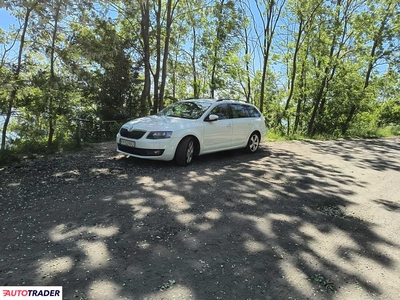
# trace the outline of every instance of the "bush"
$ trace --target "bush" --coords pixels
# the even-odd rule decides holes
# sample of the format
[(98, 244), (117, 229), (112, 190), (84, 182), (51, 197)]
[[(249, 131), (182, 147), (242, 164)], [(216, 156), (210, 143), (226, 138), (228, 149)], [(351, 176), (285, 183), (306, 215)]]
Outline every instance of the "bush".
[(34, 154), (44, 154), (54, 152), (54, 150), (49, 150), (46, 142), (43, 138), (42, 140), (17, 140), (13, 145), (13, 149), (16, 153), (33, 155)]
[(400, 125), (391, 125), (380, 128), (377, 130), (378, 136), (384, 137), (395, 136), (399, 136), (400, 134)]
[(20, 162), (21, 160), (21, 159), (14, 151), (7, 149), (5, 150), (0, 150), (0, 166), (8, 165), (14, 163)]

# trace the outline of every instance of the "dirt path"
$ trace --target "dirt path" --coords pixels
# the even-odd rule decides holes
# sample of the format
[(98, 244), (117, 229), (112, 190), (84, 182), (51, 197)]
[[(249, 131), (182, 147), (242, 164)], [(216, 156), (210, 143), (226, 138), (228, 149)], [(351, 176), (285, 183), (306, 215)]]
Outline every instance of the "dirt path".
[(200, 157), (187, 168), (176, 167), (173, 163), (144, 161), (116, 155), (113, 143), (98, 144), (78, 154), (67, 154), (25, 162), (16, 166), (0, 169), (0, 285), (63, 285), (64, 299), (399, 299), (400, 290), (400, 138), (371, 140), (309, 141), (283, 143), (265, 143), (255, 156), (236, 151)]

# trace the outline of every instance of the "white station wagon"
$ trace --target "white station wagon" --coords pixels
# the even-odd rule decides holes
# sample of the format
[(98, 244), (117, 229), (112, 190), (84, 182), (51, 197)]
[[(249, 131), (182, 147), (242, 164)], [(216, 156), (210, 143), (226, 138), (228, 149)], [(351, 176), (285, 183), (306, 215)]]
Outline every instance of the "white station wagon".
[(161, 110), (158, 114), (132, 120), (122, 126), (116, 138), (117, 144), (117, 151), (126, 155), (144, 159), (161, 160), (173, 160), (179, 165), (184, 166), (190, 164), (194, 156), (226, 150), (244, 148), (250, 153), (255, 153), (266, 134), (265, 119), (255, 106), (244, 102), (228, 100), (193, 99), (177, 102)]

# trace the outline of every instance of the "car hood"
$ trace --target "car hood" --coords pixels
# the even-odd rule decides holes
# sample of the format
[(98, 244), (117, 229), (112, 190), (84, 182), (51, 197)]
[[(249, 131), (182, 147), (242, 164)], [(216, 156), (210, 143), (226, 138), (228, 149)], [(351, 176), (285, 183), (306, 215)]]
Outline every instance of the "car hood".
[(127, 129), (130, 131), (134, 130), (153, 131), (172, 131), (187, 128), (191, 126), (199, 120), (185, 119), (181, 118), (153, 115), (136, 119), (133, 120), (124, 124), (122, 127)]

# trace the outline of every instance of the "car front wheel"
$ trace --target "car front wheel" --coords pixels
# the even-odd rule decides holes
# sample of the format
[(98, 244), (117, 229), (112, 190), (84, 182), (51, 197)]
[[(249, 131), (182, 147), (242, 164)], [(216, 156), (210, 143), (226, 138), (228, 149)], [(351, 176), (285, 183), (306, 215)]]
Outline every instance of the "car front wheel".
[(186, 166), (190, 164), (194, 156), (195, 145), (194, 144), (194, 139), (191, 137), (185, 137), (179, 144), (176, 151), (175, 156), (175, 163), (178, 165), (182, 166)]
[(253, 132), (250, 137), (247, 144), (246, 149), (247, 152), (250, 153), (255, 153), (259, 148), (260, 143), (260, 139), (259, 135), (255, 132)]

